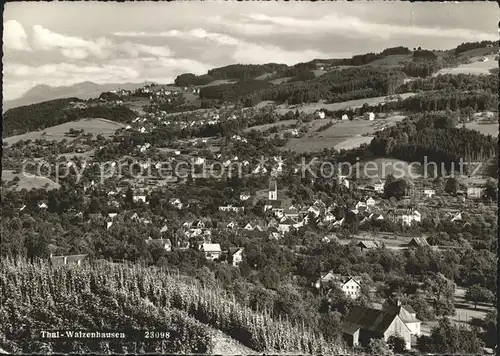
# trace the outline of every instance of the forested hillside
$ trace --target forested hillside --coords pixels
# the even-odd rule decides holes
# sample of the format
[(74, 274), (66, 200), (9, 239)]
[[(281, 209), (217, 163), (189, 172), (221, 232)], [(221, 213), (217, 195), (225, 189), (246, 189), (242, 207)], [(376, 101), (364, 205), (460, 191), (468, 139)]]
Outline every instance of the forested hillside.
[(82, 118), (103, 118), (118, 122), (128, 122), (133, 119), (136, 115), (133, 111), (123, 106), (88, 106), (84, 108), (74, 108), (71, 102), (83, 102), (79, 99), (75, 98), (70, 98), (66, 99), (58, 99), (11, 109), (4, 113), (3, 118), (3, 133), (5, 137), (22, 134), (30, 131), (34, 131), (61, 124)]
[(458, 170), (461, 157), (468, 162), (485, 160), (498, 155), (498, 138), (483, 135), (476, 131), (460, 128), (455, 128), (457, 121), (446, 112), (436, 113), (423, 115), (419, 114), (405, 120), (401, 124), (378, 133), (369, 146), (375, 155), (396, 157), (404, 160), (422, 162), (426, 156), (428, 162), (442, 162), (447, 169), (451, 169), (453, 164), (454, 169)]

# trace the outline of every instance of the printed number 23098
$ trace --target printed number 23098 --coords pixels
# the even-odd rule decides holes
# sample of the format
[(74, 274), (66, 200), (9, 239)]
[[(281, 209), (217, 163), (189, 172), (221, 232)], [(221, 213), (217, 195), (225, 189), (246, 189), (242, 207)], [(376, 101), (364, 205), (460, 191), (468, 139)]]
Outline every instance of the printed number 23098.
[(166, 331), (145, 331), (144, 338), (147, 339), (167, 339), (171, 337), (170, 332)]

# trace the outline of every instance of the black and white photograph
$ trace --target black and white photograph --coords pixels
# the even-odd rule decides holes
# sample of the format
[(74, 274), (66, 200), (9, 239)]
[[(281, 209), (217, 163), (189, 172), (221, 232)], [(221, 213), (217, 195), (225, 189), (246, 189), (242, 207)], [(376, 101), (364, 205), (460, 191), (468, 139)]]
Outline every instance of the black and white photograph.
[(107, 1), (7, 2), (3, 4), (2, 147), (0, 231), (0, 354), (351, 355), (422, 355), (459, 354), (494, 355), (497, 349), (499, 27), (500, 9), (496, 2), (357, 1)]

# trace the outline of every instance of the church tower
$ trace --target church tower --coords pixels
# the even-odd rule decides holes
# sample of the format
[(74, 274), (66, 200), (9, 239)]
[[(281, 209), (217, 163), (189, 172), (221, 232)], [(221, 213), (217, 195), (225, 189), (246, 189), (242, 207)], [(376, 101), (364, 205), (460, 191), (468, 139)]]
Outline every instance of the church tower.
[(276, 201), (277, 199), (277, 183), (275, 178), (271, 178), (269, 182), (269, 189), (268, 196), (268, 200), (272, 201)]

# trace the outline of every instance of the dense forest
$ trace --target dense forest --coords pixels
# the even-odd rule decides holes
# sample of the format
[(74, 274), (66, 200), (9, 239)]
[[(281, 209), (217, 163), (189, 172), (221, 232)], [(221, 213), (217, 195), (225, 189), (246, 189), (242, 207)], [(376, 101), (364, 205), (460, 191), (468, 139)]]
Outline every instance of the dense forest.
[(420, 90), (427, 91), (435, 90), (464, 91), (475, 91), (477, 90), (488, 91), (492, 93), (498, 90), (498, 85), (499, 83), (497, 75), (485, 75), (481, 76), (466, 74), (443, 74), (431, 78), (419, 79), (407, 82), (399, 87), (397, 91), (399, 93), (412, 92)]
[(268, 64), (258, 65), (247, 65), (241, 64), (231, 65), (219, 68), (212, 69), (208, 71), (208, 75), (212, 76), (213, 78), (222, 80), (226, 79), (245, 80), (253, 79), (263, 74), (276, 72), (280, 72), (287, 69), (289, 67), (283, 64), (269, 63)]
[(176, 86), (180, 86), (182, 87), (186, 86), (201, 85), (205, 85), (210, 83), (214, 81), (215, 80), (212, 76), (208, 75), (209, 74), (197, 76), (191, 73), (186, 73), (178, 76), (176, 78), (174, 82)]

